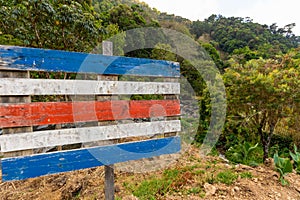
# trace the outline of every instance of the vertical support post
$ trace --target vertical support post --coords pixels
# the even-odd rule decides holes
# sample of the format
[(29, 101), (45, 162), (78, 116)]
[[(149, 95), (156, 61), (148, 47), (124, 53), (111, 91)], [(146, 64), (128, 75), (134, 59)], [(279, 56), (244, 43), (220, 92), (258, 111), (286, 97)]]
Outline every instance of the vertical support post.
[[(179, 98), (180, 100), (179, 95), (176, 95), (175, 94), (171, 95), (163, 95), (165, 100), (179, 100)], [(177, 78), (164, 78), (164, 81), (167, 82), (173, 82), (178, 83), (179, 81), (179, 79)], [(170, 137), (175, 136), (179, 133), (175, 132), (170, 132), (172, 133), (164, 133), (164, 137)], [(181, 118), (176, 116), (172, 116), (170, 117), (166, 117), (166, 120), (178, 120)]]
[[(114, 185), (114, 165), (106, 165), (104, 166), (105, 174), (105, 180), (104, 184), (105, 190), (105, 200), (114, 200), (114, 194), (115, 190)], [(103, 45), (102, 47), (103, 51), (103, 55), (108, 55), (112, 56), (113, 54), (113, 43), (109, 41), (103, 41)], [(109, 79), (115, 80), (119, 78), (116, 76), (100, 76), (102, 75), (98, 76), (98, 80), (111, 80)], [(99, 101), (99, 98), (98, 99)]]

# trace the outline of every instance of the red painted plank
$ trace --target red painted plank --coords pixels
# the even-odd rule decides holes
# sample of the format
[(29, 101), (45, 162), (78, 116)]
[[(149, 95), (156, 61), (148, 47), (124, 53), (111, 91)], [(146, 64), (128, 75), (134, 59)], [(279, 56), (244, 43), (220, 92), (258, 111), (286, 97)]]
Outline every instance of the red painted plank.
[(103, 101), (59, 102), (39, 102), (20, 104), (0, 104), (0, 128), (8, 127), (33, 126), (51, 124), (57, 124), (92, 121), (104, 121), (139, 118), (144, 118), (166, 116), (176, 116), (180, 115), (180, 104), (178, 100), (153, 100), (129, 101), (122, 100), (118, 101)]

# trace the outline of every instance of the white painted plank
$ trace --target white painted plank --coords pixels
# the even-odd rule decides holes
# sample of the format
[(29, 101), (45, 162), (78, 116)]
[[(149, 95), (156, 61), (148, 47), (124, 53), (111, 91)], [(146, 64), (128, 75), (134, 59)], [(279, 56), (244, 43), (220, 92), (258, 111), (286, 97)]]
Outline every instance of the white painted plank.
[(0, 81), (0, 96), (11, 95), (63, 95), (61, 94), (70, 95), (83, 95), (122, 94), (126, 95), (141, 94), (180, 94), (180, 83), (164, 82), (140, 82), (118, 81), (104, 81), (82, 80), (68, 80), (46, 79), (26, 79), (6, 78), (2, 78)]
[(147, 136), (157, 134), (161, 134), (171, 132), (176, 132), (180, 131), (181, 127), (180, 120), (172, 120), (168, 121), (158, 121), (154, 122), (134, 123), (105, 126), (89, 127), (83, 128), (63, 129), (57, 130), (41, 131), (26, 133), (22, 133), (7, 135), (0, 135), (0, 146), (2, 152), (6, 152), (38, 148), (64, 145), (69, 144), (82, 143), (96, 141), (129, 137), (140, 136)]

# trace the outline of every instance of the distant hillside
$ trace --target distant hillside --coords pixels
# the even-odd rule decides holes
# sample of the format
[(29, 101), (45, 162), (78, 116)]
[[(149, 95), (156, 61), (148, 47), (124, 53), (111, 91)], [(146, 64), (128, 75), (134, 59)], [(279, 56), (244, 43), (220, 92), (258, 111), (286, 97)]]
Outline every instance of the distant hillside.
[[(247, 49), (257, 52), (252, 56), (257, 57), (261, 56), (265, 58), (272, 57), (277, 54), (286, 53), (289, 49), (298, 47), (300, 40), (300, 38), (293, 33), (293, 29), (296, 24), (292, 23), (288, 24), (282, 28), (277, 26), (276, 23), (270, 25), (254, 23), (251, 18), (243, 18), (236, 16), (227, 18), (223, 16), (213, 14), (203, 21), (191, 21), (182, 17), (172, 14), (168, 14), (149, 7), (146, 3), (135, 0), (119, 0), (115, 1), (103, 0), (94, 0), (95, 11), (100, 10), (99, 7), (104, 7), (106, 11), (122, 4), (132, 7), (138, 7), (140, 15), (149, 22), (155, 22), (157, 26), (159, 26), (176, 30), (191, 36), (203, 43), (209, 43), (223, 55), (223, 59), (227, 59), (229, 55), (247, 51)], [(143, 24), (147, 26), (150, 24)]]
[[(150, 8), (147, 4), (137, 0), (89, 0), (55, 1), (43, 0), (42, 3), (27, 3), (24, 1), (1, 1), (0, 14), (0, 44), (6, 44), (67, 50), (80, 51), (90, 51), (93, 47), (104, 39), (116, 34), (133, 28), (144, 27), (163, 27), (176, 30), (192, 37), (197, 40), (202, 44), (206, 44), (206, 49), (210, 49), (215, 48), (220, 54), (222, 59), (225, 60), (229, 58), (231, 54), (240, 54), (241, 52), (254, 51), (252, 57), (259, 56), (266, 58), (271, 57), (277, 54), (286, 53), (289, 49), (298, 47), (300, 39), (293, 32), (294, 23), (289, 24), (280, 29), (276, 24), (266, 25), (255, 23), (250, 18), (232, 17), (227, 18), (223, 16), (214, 14), (202, 21), (191, 21), (182, 17), (160, 11), (154, 8)], [(149, 57), (151, 52), (147, 52), (137, 56)]]

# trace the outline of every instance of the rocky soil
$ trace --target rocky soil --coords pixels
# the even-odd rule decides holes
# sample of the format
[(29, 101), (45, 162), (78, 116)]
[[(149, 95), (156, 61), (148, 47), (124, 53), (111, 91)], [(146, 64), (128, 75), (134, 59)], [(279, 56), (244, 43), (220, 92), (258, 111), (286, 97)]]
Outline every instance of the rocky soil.
[[(177, 175), (183, 180), (170, 185), (175, 189), (170, 188), (166, 194), (157, 194), (155, 199), (179, 200), (184, 200), (188, 199), (193, 200), (220, 200), (218, 199), (231, 200), (296, 200), (300, 200), (300, 176), (294, 173), (289, 174), (286, 178), (289, 182), (289, 186), (282, 186), (278, 180), (278, 173), (274, 171), (272, 163), (268, 166), (259, 166), (254, 168), (242, 165), (232, 165), (226, 162), (217, 156), (215, 157), (209, 156), (205, 157), (201, 157), (195, 147), (191, 147), (186, 152), (179, 154), (162, 156), (158, 158), (146, 159), (134, 162), (123, 163), (115, 166), (115, 173), (116, 181), (115, 185), (116, 195), (116, 199), (131, 200), (135, 200), (140, 199), (133, 195), (133, 192), (128, 185), (137, 186), (145, 180), (153, 179), (153, 177), (161, 177), (165, 169), (177, 169), (183, 172)], [(89, 200), (104, 199), (103, 189), (104, 173), (103, 167), (98, 167), (79, 171), (47, 176), (21, 181), (17, 181), (0, 183), (0, 200), (45, 200), (80, 199)], [(216, 177), (218, 172), (230, 170), (238, 176), (232, 184), (226, 184), (213, 180), (207, 177)], [(187, 193), (192, 188), (199, 188), (199, 192)], [(251, 174), (251, 177), (246, 178), (242, 178), (240, 174)], [(182, 171), (182, 169), (191, 169), (190, 173), (188, 170)]]

